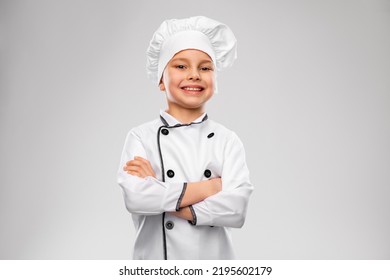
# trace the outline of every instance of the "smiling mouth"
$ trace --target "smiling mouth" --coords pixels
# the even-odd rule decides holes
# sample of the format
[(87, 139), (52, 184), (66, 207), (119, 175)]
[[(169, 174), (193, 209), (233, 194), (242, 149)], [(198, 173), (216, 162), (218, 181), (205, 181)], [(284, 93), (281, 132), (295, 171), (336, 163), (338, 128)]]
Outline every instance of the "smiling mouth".
[(192, 92), (199, 92), (203, 90), (203, 88), (201, 87), (182, 87), (181, 89), (185, 91)]

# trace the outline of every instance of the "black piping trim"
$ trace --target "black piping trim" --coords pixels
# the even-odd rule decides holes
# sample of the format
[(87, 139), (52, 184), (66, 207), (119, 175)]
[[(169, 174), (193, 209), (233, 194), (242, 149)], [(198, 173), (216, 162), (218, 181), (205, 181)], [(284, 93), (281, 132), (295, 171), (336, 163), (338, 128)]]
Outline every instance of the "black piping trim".
[[(169, 126), (168, 122), (160, 115), (161, 120), (164, 125), (159, 127), (157, 134), (157, 140), (159, 153), (160, 157), (162, 176), (162, 181), (165, 182), (165, 172), (160, 142), (160, 137), (161, 129), (164, 128), (172, 128), (176, 127), (189, 126), (193, 124), (199, 124), (207, 120), (208, 118), (207, 113), (200, 122), (192, 122), (188, 124), (177, 124), (173, 126)], [(167, 247), (166, 243), (165, 222), (165, 211), (162, 216), (162, 223), (163, 239), (164, 255), (164, 259), (167, 260)], [(193, 222), (189, 221), (191, 224), (196, 225), (196, 215), (192, 207), (193, 206), (189, 206), (192, 214), (193, 216)]]
[(165, 226), (165, 211), (162, 216), (162, 224), (163, 238), (164, 254), (164, 260), (167, 260), (167, 254), (166, 241)]
[[(161, 150), (160, 145), (160, 135), (161, 129), (165, 126), (161, 126), (158, 130), (157, 137), (158, 148), (160, 157), (160, 160), (162, 172), (162, 181), (165, 182), (165, 174), (164, 167)], [(162, 216), (162, 228), (163, 238), (164, 256), (164, 260), (167, 260), (167, 253), (166, 242), (165, 223), (165, 211)]]
[(165, 126), (169, 126), (168, 122), (160, 115), (160, 118), (163, 123)]
[(187, 186), (187, 182), (186, 181), (183, 185), (182, 193), (181, 194), (178, 200), (176, 207), (176, 211), (179, 211), (180, 209), (180, 205), (184, 196)]
[(160, 160), (162, 171), (162, 181), (165, 182), (165, 173), (163, 161), (161, 150), (160, 143), (160, 133), (162, 128), (166, 126), (162, 126), (160, 127), (159, 127), (157, 135), (158, 151), (159, 149)]
[(195, 226), (197, 223), (197, 217), (195, 212), (191, 204), (189, 207), (189, 208), (193, 217), (192, 221), (189, 221), (189, 223)]
[(187, 126), (194, 124), (199, 124), (207, 120), (208, 119), (208, 115), (206, 113), (205, 115), (201, 121), (199, 122), (192, 122), (188, 124), (178, 124), (171, 126), (169, 124), (160, 114), (160, 118), (164, 125), (163, 127), (170, 128), (176, 127)]

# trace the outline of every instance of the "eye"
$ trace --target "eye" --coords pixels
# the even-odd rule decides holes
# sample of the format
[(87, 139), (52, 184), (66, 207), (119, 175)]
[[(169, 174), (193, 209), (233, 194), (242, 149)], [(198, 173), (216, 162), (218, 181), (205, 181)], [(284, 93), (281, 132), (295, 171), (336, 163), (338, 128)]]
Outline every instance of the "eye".
[(210, 71), (214, 70), (210, 67), (204, 66), (205, 67), (201, 67), (200, 70), (203, 71)]
[(185, 69), (185, 66), (183, 65), (176, 65), (175, 68), (180, 69)]

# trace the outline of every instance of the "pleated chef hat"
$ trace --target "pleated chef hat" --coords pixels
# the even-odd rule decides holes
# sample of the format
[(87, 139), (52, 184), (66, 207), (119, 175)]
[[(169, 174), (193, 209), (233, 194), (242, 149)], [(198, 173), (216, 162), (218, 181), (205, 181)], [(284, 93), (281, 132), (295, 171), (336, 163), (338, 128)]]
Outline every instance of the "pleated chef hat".
[(212, 19), (202, 16), (189, 17), (191, 18), (165, 20), (155, 32), (150, 42), (147, 52), (147, 72), (148, 76), (151, 80), (159, 85), (164, 70), (167, 64), (177, 52), (187, 49), (195, 49), (200, 50), (208, 54), (213, 61), (217, 71), (224, 70), (232, 65), (237, 56), (237, 42), (235, 36), (228, 26)]

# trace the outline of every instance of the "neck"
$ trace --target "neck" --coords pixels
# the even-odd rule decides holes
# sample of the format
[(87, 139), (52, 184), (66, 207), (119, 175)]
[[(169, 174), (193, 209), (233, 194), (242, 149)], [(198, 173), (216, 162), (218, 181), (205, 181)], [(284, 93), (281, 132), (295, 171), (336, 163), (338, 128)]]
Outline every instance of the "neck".
[(203, 107), (191, 109), (184, 108), (173, 106), (168, 106), (168, 110), (166, 112), (168, 113), (179, 121), (184, 124), (187, 124), (192, 122), (201, 116), (204, 112), (204, 111)]

